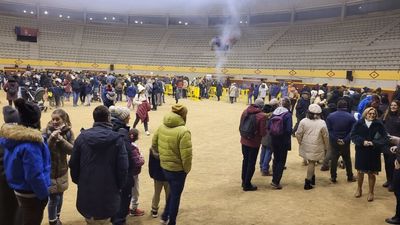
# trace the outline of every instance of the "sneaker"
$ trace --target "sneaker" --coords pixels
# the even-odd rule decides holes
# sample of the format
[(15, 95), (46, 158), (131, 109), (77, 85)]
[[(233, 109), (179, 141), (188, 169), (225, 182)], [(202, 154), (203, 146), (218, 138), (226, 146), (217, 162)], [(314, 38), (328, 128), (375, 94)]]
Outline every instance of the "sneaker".
[(131, 209), (130, 212), (130, 216), (136, 216), (134, 217), (139, 216), (143, 216), (145, 214), (144, 211), (145, 210), (135, 209), (136, 210)]
[(147, 131), (145, 132), (148, 137), (150, 134), (150, 133), (151, 132)]
[(160, 222), (160, 224), (165, 225), (169, 224), (168, 223), (168, 221), (166, 220), (161, 219)]
[(272, 182), (270, 183), (272, 184), (270, 184), (272, 188), (278, 190), (282, 189), (282, 186), (280, 184), (276, 184)]
[(151, 216), (154, 218), (157, 218), (158, 216), (158, 210), (153, 210), (152, 208), (151, 212)]
[(330, 181), (335, 184), (336, 182), (337, 184), (337, 182), (336, 178), (330, 178)]

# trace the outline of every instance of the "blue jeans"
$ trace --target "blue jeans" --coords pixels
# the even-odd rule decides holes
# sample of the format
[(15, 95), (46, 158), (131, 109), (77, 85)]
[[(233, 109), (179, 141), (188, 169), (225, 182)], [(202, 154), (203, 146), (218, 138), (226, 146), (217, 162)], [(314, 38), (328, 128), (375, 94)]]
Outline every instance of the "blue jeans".
[(77, 106), (78, 105), (78, 101), (80, 96), (80, 92), (75, 92), (74, 90), (73, 95), (73, 106)]
[(179, 207), (181, 195), (183, 191), (186, 177), (188, 175), (183, 171), (175, 172), (171, 171), (163, 170), (164, 175), (167, 180), (169, 184), (170, 189), (170, 193), (167, 199), (166, 205), (164, 211), (162, 215), (162, 219), (165, 221), (169, 220), (168, 225), (175, 225)]
[(270, 167), (270, 165), (269, 165), (272, 158), (272, 152), (270, 148), (267, 148), (267, 146), (262, 145), (261, 149), (260, 158), (260, 168), (262, 172), (268, 172)]
[(48, 218), (50, 222), (58, 221), (56, 220), (59, 219), (60, 213), (62, 207), (63, 201), (63, 193), (58, 193), (54, 194), (50, 194), (49, 198), (48, 207)]

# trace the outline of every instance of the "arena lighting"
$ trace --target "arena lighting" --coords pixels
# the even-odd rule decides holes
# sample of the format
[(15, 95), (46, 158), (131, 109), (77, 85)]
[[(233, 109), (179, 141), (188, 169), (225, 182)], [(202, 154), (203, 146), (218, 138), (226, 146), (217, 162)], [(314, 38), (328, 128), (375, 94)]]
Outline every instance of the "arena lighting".
[(185, 22), (185, 26), (189, 25), (188, 24), (188, 22)]
[(182, 21), (178, 21), (179, 24), (182, 24)]
[(67, 16), (67, 19), (70, 19), (70, 16)]
[(104, 20), (107, 20), (107, 17), (104, 17)]
[(32, 12), (31, 10), (30, 14), (34, 14), (33, 10)]
[(92, 21), (94, 19), (91, 17), (88, 19)]
[(48, 15), (48, 11), (44, 11), (44, 14), (47, 15)]
[(136, 20), (133, 22), (136, 24), (138, 24), (138, 21)]
[(244, 22), (242, 21), (238, 22), (241, 24)]
[(115, 20), (115, 17), (112, 17), (112, 20)]
[(141, 24), (143, 24), (142, 20), (140, 23)]
[(25, 10), (23, 10), (23, 13), (27, 13), (27, 11)]
[(61, 14), (58, 16), (61, 18), (64, 16)]

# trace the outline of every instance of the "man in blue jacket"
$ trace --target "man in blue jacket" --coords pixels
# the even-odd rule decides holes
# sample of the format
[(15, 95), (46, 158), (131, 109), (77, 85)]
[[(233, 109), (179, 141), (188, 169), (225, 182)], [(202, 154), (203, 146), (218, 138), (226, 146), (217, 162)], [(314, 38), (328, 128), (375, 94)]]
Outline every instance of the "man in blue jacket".
[[(43, 218), (43, 212), (47, 204), (49, 194), (48, 189), (50, 185), (50, 153), (47, 145), (43, 139), (40, 129), (40, 122), (41, 112), (38, 106), (32, 103), (27, 102), (23, 99), (18, 99), (14, 102), (19, 114), (19, 125), (13, 124), (6, 124), (1, 127), (0, 134), (0, 145), (5, 149), (4, 156), (4, 165), (7, 182), (9, 186), (13, 189), (17, 198), (22, 213), (23, 225), (40, 225)], [(1, 224), (6, 221), (0, 221)]]
[(350, 135), (352, 128), (356, 121), (354, 117), (346, 110), (348, 106), (346, 100), (339, 100), (337, 104), (337, 111), (332, 113), (327, 117), (326, 122), (329, 134), (329, 138), (331, 147), (331, 165), (330, 169), (331, 175), (331, 181), (336, 184), (337, 174), (337, 163), (340, 156), (342, 156), (345, 164), (347, 176), (347, 182), (353, 182), (357, 180), (353, 176), (351, 159), (350, 154), (350, 142), (351, 140)]
[(107, 107), (103, 106), (97, 106), (93, 112), (94, 124), (92, 128), (82, 131), (75, 141), (72, 155), (69, 164), (72, 181), (78, 185), (77, 202), (77, 209), (86, 219), (87, 224), (105, 224), (113, 216), (118, 212), (120, 205), (120, 191), (125, 185), (127, 179), (128, 169), (128, 158), (122, 135), (112, 130), (112, 125), (110, 122), (110, 113)]

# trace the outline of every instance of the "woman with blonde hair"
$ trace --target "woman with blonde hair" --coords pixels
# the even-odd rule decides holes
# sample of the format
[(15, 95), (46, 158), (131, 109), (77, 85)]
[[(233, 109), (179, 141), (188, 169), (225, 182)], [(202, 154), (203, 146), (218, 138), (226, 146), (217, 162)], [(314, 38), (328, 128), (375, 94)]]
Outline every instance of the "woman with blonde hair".
[(374, 189), (376, 180), (376, 176), (381, 170), (381, 163), (380, 154), (382, 149), (386, 148), (389, 142), (389, 139), (386, 131), (382, 123), (377, 119), (378, 113), (376, 109), (372, 107), (369, 107), (364, 110), (362, 117), (354, 126), (351, 133), (351, 139), (354, 143), (356, 152), (355, 157), (355, 167), (358, 172), (357, 177), (358, 186), (355, 195), (356, 199), (362, 196), (362, 187), (365, 173), (368, 173), (369, 191), (367, 200), (370, 202), (374, 200)]
[(320, 160), (324, 159), (325, 155), (325, 151), (329, 148), (328, 130), (325, 121), (321, 119), (320, 115), (322, 112), (321, 107), (317, 104), (311, 104), (308, 108), (307, 117), (302, 120), (299, 125), (298, 129), (295, 133), (297, 139), (299, 144), (299, 152), (300, 156), (304, 159), (308, 161), (307, 177), (305, 180), (304, 190), (308, 190), (312, 189), (315, 184), (315, 164)]

